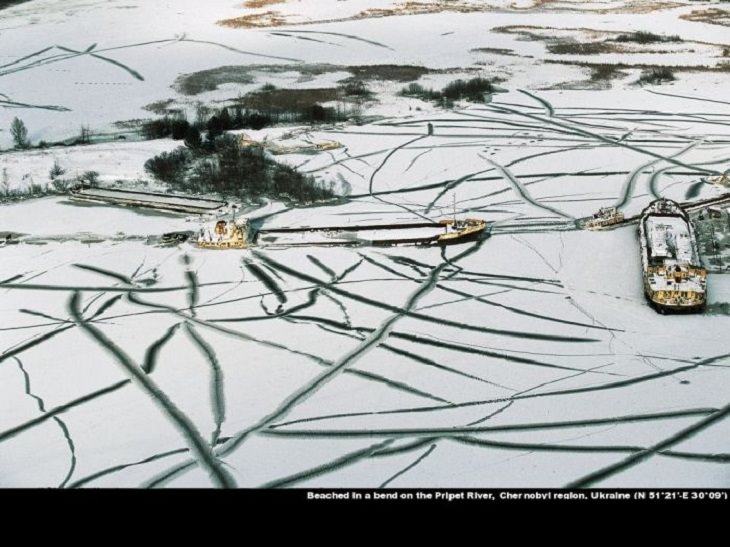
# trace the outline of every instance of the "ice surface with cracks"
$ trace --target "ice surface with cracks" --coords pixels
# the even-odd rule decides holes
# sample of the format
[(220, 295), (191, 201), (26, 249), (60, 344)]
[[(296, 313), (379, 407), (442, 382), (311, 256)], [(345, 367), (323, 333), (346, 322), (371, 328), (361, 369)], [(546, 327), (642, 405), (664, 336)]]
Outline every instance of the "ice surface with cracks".
[[(362, 125), (303, 130), (312, 141), (335, 140), (344, 147), (318, 155), (288, 154), (280, 158), (324, 180), (347, 180), (351, 194), (344, 204), (303, 209), (274, 204), (252, 214), (265, 227), (376, 224), (451, 218), (455, 197), (457, 215), (484, 218), (492, 224), (490, 239), (450, 248), (309, 247), (220, 252), (146, 244), (148, 237), (192, 227), (183, 217), (108, 206), (81, 206), (58, 196), (1, 205), (0, 230), (15, 233), (22, 243), (0, 247), (0, 486), (469, 487), (652, 486), (725, 487), (729, 484), (727, 315), (721, 311), (730, 299), (730, 283), (725, 275), (710, 275), (708, 312), (691, 316), (659, 316), (644, 303), (635, 226), (604, 232), (578, 231), (575, 220), (614, 204), (631, 216), (658, 195), (681, 201), (701, 176), (724, 171), (728, 160), (730, 106), (701, 73), (658, 93), (625, 87), (607, 91), (544, 90), (518, 73), (512, 89), (483, 105), (459, 104), (451, 112), (427, 106)], [(291, 58), (293, 38), (246, 31), (225, 42), (203, 22), (240, 13), (229, 5), (205, 16), (196, 32), (137, 47), (109, 48), (151, 41), (149, 29), (92, 47), (57, 36), (57, 47), (12, 65), (29, 67), (0, 77), (10, 101), (94, 110), (94, 102), (66, 94), (56, 102), (27, 86), (36, 70), (69, 69), (78, 62), (142, 89), (138, 101), (108, 115), (109, 121), (134, 116), (144, 104), (163, 98), (177, 73), (211, 67), (199, 48), (212, 47), (231, 57), (258, 54)], [(47, 175), (56, 154), (67, 168), (83, 170), (96, 156), (111, 176), (138, 178), (144, 159), (176, 144), (162, 140), (4, 154), (2, 160), (17, 185), (28, 172), (36, 180)], [(393, 48), (361, 44), (347, 49), (348, 62), (413, 56), (419, 45), (406, 46), (394, 18), (383, 18), (366, 33), (363, 20), (321, 25), (311, 30), (361, 37)], [(430, 53), (429, 66), (463, 66), (477, 33), (483, 14), (420, 18), (427, 29), (460, 28), (449, 48)], [(328, 34), (318, 42), (297, 40), (298, 53), (310, 63), (352, 38)], [(38, 42), (50, 20), (70, 34), (68, 17), (57, 12), (27, 36), (38, 48), (8, 51), (8, 63), (50, 46)], [(47, 2), (35, 1), (2, 13), (5, 23), (37, 13)], [(66, 112), (42, 109), (28, 125), (53, 127)], [(619, 29), (631, 15), (582, 14), (588, 27), (601, 17)], [(145, 47), (176, 60), (157, 73)], [(524, 23), (525, 14), (500, 12), (494, 25)], [(543, 46), (515, 41), (509, 43), (523, 53)], [(712, 197), (717, 188), (702, 184), (697, 197)], [(97, 3), (98, 13), (126, 13)], [(691, 33), (689, 23), (678, 23), (678, 31)]]

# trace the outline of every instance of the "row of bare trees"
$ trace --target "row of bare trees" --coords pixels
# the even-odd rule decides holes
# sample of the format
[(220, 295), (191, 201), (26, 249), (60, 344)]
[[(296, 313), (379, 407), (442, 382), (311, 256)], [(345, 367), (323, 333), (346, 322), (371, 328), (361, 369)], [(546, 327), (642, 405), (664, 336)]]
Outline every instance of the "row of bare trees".
[[(16, 149), (23, 150), (31, 148), (32, 145), (28, 135), (28, 130), (24, 122), (20, 118), (16, 117), (12, 121), (10, 127), (10, 134), (13, 140), (15, 150)], [(89, 144), (91, 141), (91, 132), (88, 126), (84, 125), (81, 128), (79, 137), (76, 138), (75, 143), (78, 144)], [(39, 148), (47, 145), (43, 140), (38, 144)]]

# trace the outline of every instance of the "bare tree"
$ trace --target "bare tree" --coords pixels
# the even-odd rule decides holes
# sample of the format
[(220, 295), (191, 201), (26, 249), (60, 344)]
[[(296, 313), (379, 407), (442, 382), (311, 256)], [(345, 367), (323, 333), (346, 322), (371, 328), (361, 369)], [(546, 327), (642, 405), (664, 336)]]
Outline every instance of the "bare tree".
[(200, 128), (204, 128), (206, 124), (210, 115), (210, 109), (205, 105), (198, 101), (195, 105), (195, 125)]
[(90, 142), (91, 133), (90, 129), (88, 125), (82, 125), (80, 131), (79, 143), (82, 144), (89, 144)]
[(30, 145), (28, 138), (28, 131), (23, 121), (16, 117), (15, 117), (11, 123), (10, 130), (16, 148), (21, 149), (27, 149)]

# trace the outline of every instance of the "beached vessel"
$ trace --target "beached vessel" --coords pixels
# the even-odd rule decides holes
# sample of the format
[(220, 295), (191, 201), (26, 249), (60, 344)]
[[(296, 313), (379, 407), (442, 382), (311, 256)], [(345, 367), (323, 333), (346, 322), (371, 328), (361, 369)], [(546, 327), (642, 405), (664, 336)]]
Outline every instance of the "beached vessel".
[(653, 202), (643, 210), (639, 225), (644, 292), (650, 304), (662, 313), (669, 311), (694, 312), (700, 311), (704, 308), (707, 296), (706, 283), (707, 271), (701, 266), (694, 229), (687, 213), (674, 201), (662, 198)]
[(355, 225), (264, 229), (255, 234), (253, 241), (256, 245), (265, 246), (436, 246), (457, 244), (476, 240), (480, 238), (487, 228), (486, 221), (479, 219), (467, 219), (461, 220), (448, 219), (435, 222), (400, 223), (373, 225)]

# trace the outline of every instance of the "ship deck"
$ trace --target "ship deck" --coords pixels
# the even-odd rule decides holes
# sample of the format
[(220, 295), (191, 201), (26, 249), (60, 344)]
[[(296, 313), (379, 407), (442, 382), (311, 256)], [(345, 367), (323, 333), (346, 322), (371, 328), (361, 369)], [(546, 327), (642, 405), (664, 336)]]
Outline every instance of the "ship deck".
[(704, 292), (704, 288), (701, 277), (695, 275), (691, 275), (683, 278), (678, 282), (674, 276), (669, 271), (670, 275), (664, 275), (656, 273), (651, 273), (647, 275), (647, 282), (653, 291), (664, 291), (687, 292)]
[(667, 216), (650, 216), (645, 220), (651, 259), (663, 259), (668, 262), (678, 263), (697, 264), (698, 260), (692, 244), (692, 237), (687, 223), (681, 217)]
[(646, 273), (646, 281), (652, 291), (694, 292), (704, 292), (704, 279), (695, 267), (699, 265), (699, 258), (692, 240), (692, 234), (686, 221), (678, 216), (648, 216), (645, 220), (646, 237), (648, 245), (649, 267)]

